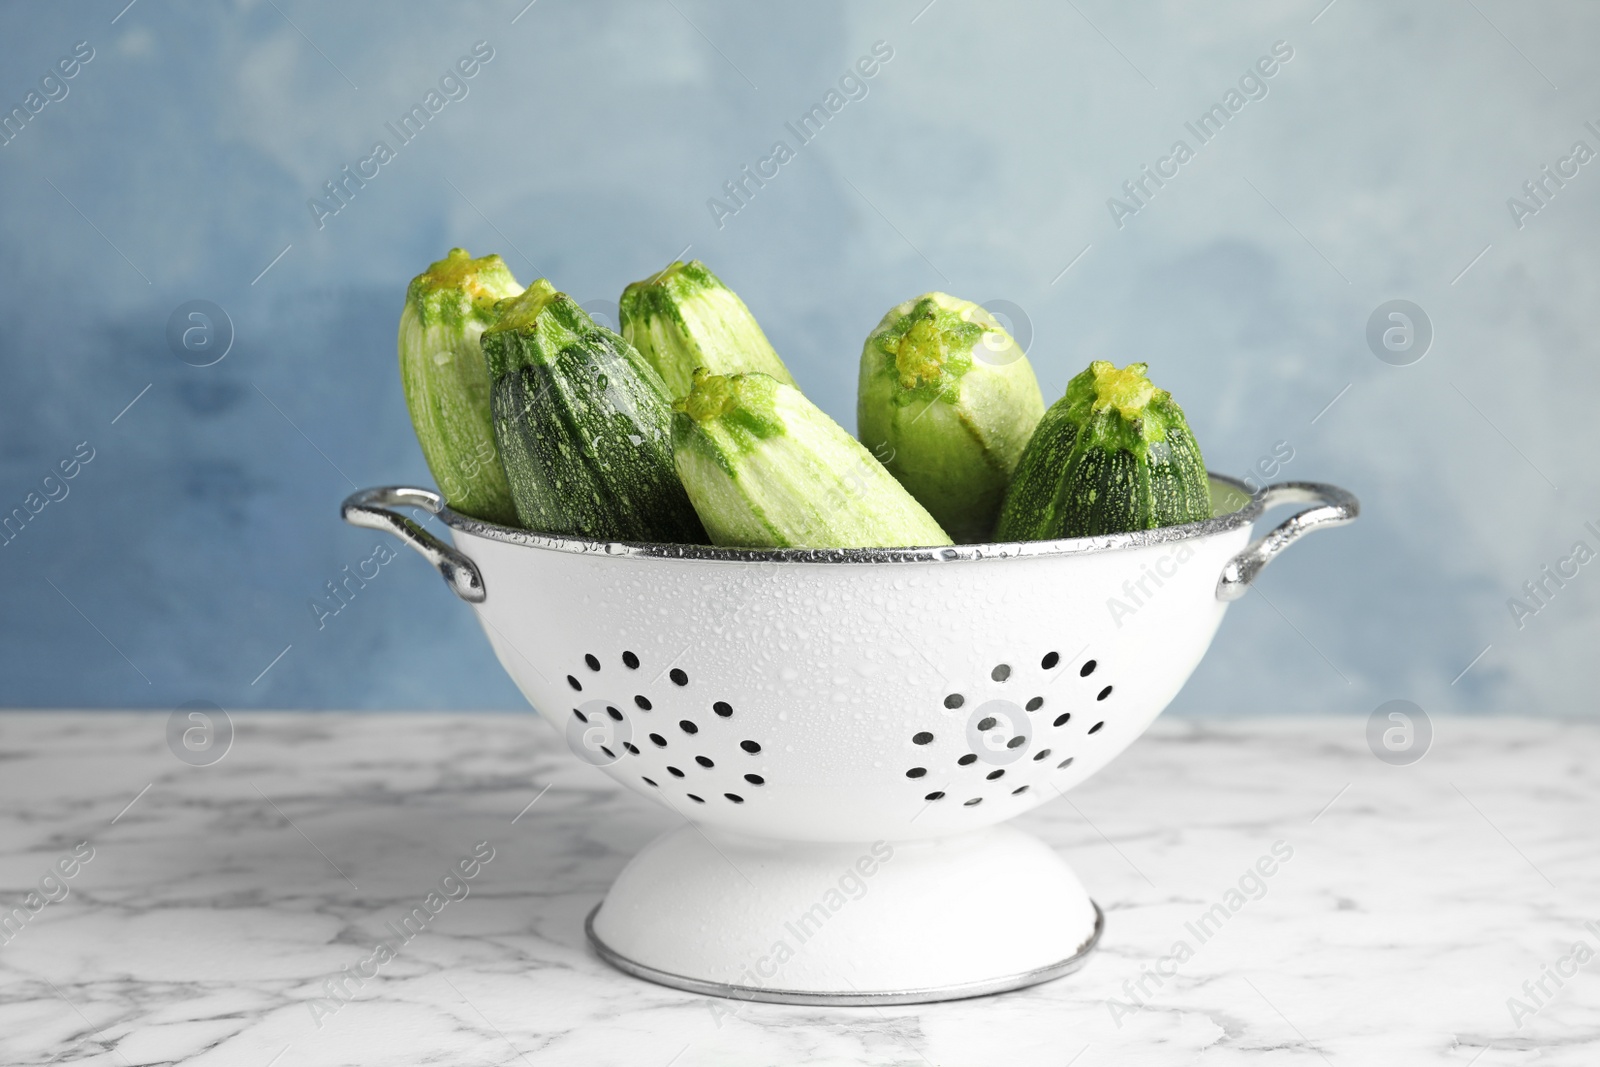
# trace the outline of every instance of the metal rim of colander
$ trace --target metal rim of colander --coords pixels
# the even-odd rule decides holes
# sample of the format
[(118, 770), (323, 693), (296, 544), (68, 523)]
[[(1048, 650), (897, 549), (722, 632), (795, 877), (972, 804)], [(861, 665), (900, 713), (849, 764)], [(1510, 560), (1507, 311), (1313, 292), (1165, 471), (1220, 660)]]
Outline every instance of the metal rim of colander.
[(1252, 491), (1240, 480), (1208, 471), (1209, 478), (1239, 492), (1245, 500), (1236, 510), (1198, 522), (1095, 537), (1019, 542), (1005, 542), (926, 547), (811, 549), (745, 549), (700, 545), (610, 542), (544, 534), (497, 525), (453, 511), (432, 493), (439, 507), (427, 507), (452, 529), (480, 538), (555, 551), (639, 558), (662, 558), (714, 562), (750, 563), (779, 562), (861, 564), (903, 562), (935, 562), (1076, 554), (1145, 546), (1203, 538), (1253, 524), (1265, 508), (1264, 491)]
[(1059, 978), (1081, 969), (1098, 945), (1104, 930), (1104, 912), (1091, 898), (1096, 920), (1091, 934), (1073, 955), (1040, 968), (981, 981), (944, 986), (882, 991), (811, 991), (738, 985), (680, 975), (634, 961), (607, 945), (595, 932), (594, 921), (604, 903), (596, 905), (585, 918), (585, 931), (588, 941), (603, 961), (630, 975), (668, 987), (735, 1000), (788, 1004), (831, 1006), (873, 1006), (918, 1004), (972, 998), (1020, 989)]

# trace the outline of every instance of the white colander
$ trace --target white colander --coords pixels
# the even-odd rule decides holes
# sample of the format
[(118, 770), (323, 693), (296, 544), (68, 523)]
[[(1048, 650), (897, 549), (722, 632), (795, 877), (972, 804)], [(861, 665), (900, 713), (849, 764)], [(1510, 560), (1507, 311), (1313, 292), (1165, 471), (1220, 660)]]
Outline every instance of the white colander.
[[(1040, 841), (1001, 823), (1081, 783), (1130, 744), (1178, 692), (1206, 650), (1227, 606), (1274, 555), (1310, 529), (1353, 521), (1358, 501), (1338, 487), (1281, 482), (1250, 495), (1237, 480), (1212, 475), (1213, 519), (1181, 526), (1088, 539), (932, 548), (764, 551), (580, 541), (494, 526), (450, 511), (435, 492), (413, 488), (371, 488), (344, 501), (345, 521), (394, 533), (435, 564), (459, 597), (472, 603), (503, 667), (582, 759), (687, 820), (634, 857), (588, 920), (588, 936), (600, 955), (626, 972), (679, 988), (749, 999), (809, 1003), (910, 1003), (995, 992), (1049, 979), (1080, 967), (1099, 937), (1103, 918), (1067, 865)], [(1268, 506), (1315, 503), (1251, 544), (1251, 525)], [(394, 508), (411, 506), (433, 513), (452, 531), (453, 549)], [(1035, 904), (1029, 925), (992, 922), (993, 907), (1019, 898)]]

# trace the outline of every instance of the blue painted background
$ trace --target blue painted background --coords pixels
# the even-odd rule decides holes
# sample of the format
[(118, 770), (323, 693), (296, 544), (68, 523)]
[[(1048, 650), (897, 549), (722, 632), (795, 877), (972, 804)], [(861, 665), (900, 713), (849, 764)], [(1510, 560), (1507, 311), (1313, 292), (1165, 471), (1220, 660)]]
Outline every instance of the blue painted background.
[[(1032, 323), (1032, 360), (1051, 399), (1090, 358), (1144, 359), (1186, 407), (1213, 469), (1243, 474), (1276, 449), (1294, 453), (1280, 476), (1336, 481), (1362, 496), (1362, 522), (1296, 548), (1236, 607), (1175, 711), (1355, 711), (1403, 696), (1429, 709), (1582, 713), (1592, 708), (1600, 564), (1588, 565), (1519, 621), (1507, 601), (1600, 527), (1595, 421), (1600, 162), (1586, 165), (1519, 221), (1507, 201), (1580, 140), (1600, 150), (1600, 84), (1592, 55), (1600, 11), (1579, 3), (1338, 2), (1191, 4), (713, 4), (709, 2), (384, 4), (110, 2), (0, 7), (0, 109), (18, 108), (79, 41), (94, 54), (0, 151), (0, 510), (59, 494), (0, 548), (0, 701), (13, 706), (75, 706), (520, 707), (465, 607), (413, 556), (401, 556), (320, 631), (309, 604), (342, 569), (370, 556), (379, 535), (339, 524), (336, 505), (354, 486), (429, 481), (397, 385), (393, 336), (405, 281), (453, 244), (502, 253), (524, 282), (542, 274), (583, 301), (607, 301), (690, 246), (744, 296), (811, 397), (850, 426), (860, 340), (889, 305), (930, 288), (1016, 303)], [(336, 215), (317, 221), (307, 201), (357, 160), (479, 40), (494, 56)], [(879, 40), (893, 59), (721, 227), (706, 202), (757, 160)], [(1107, 201), (1161, 156), (1278, 41), (1294, 55), (1137, 213), (1114, 220)], [(1367, 316), (1392, 297), (1421, 304), (1437, 335), (1420, 363), (1391, 367), (1368, 350)], [(206, 368), (179, 361), (165, 339), (172, 310), (200, 298), (224, 307), (236, 334), (227, 358)], [(94, 457), (65, 484), (42, 481), (84, 441)]]

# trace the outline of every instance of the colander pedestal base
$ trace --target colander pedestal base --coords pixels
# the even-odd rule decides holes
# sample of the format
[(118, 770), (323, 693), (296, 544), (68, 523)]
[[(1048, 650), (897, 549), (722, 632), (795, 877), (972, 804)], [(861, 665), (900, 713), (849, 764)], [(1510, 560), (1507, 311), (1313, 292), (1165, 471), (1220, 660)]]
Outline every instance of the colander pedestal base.
[(955, 837), (909, 842), (831, 843), (776, 841), (687, 825), (654, 841), (629, 863), (586, 923), (588, 937), (601, 957), (628, 973), (668, 986), (735, 999), (833, 1005), (919, 1003), (996, 993), (1053, 979), (1082, 967), (1099, 938), (1104, 919), (1064, 860), (1036, 838), (1003, 824)]

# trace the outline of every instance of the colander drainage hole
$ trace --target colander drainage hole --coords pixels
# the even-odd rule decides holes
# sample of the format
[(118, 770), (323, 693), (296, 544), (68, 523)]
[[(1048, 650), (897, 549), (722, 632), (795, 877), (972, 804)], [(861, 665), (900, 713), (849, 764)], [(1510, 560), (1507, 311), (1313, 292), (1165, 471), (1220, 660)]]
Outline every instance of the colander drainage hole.
[(698, 803), (705, 803), (704, 799), (694, 794), (686, 794), (689, 799)]
[(740, 743), (740, 747), (746, 752), (752, 754), (756, 754), (760, 752), (761, 748), (760, 744), (752, 740), (745, 740)]
[(740, 804), (744, 803), (744, 798), (736, 794), (730, 793), (725, 793), (724, 796), (730, 801), (736, 804)]
[(668, 766), (667, 769), (669, 773), (678, 778), (682, 778), (685, 777), (684, 772), (677, 768), (672, 766)]
[(710, 768), (714, 767), (714, 763), (710, 758), (703, 756), (696, 756), (695, 760), (701, 767)]
[(948, 709), (957, 709), (964, 705), (964, 698), (961, 694), (953, 693), (946, 696), (944, 700), (944, 706)]
[(575, 708), (573, 711), (574, 716), (581, 722), (588, 724), (588, 719), (580, 710)]
[(625, 750), (634, 755), (640, 755), (640, 750), (630, 742), (623, 742), (623, 746)]
[(1004, 776), (1005, 772), (1003, 769), (998, 769), (991, 772), (986, 775), (986, 780), (996, 780)]
[(655, 781), (648, 777), (642, 777), (642, 780), (650, 786), (659, 788)]
[(633, 698), (635, 703), (641, 710), (648, 711), (652, 710), (652, 704), (649, 699), (642, 695), (637, 695)]
[(568, 675), (566, 679), (573, 690), (578, 691), (582, 691), (582, 686), (574, 676)]
[(1068, 757), (1059, 763), (1057, 769), (1063, 769), (1070, 765), (1073, 761), (1075, 757)]
[(928, 801), (936, 801), (943, 798), (946, 794), (942, 791), (935, 791), (926, 795), (924, 799)]
[(689, 720), (681, 720), (679, 724), (680, 728), (686, 733), (692, 735), (698, 733), (698, 728), (695, 723)]
[(1105, 725), (1104, 721), (1098, 722), (1088, 730), (1089, 735), (1097, 732)]
[(1048, 748), (1044, 748), (1032, 758), (1036, 761), (1041, 761), (1046, 758), (1051, 754), (1051, 750)]
[(621, 658), (625, 666), (630, 669), (638, 669), (640, 662), (637, 656), (632, 651), (624, 651)]
[(926, 731), (922, 731), (915, 734), (912, 739), (914, 744), (921, 745), (926, 745), (930, 743), (934, 740), (934, 735), (930, 732)]
[(1110, 685), (1108, 685), (1099, 692), (1096, 699), (1101, 702), (1110, 696), (1114, 688)]
[(969, 753), (959, 758), (957, 762), (962, 766), (967, 766), (975, 762), (978, 758), (975, 754)]
[(585, 654), (584, 659), (590, 670), (597, 672), (600, 670), (600, 663), (597, 657), (592, 654)]
[(1070, 720), (1071, 716), (1070, 712), (1065, 712), (1060, 715), (1054, 720), (1053, 725), (1059, 727), (1063, 725)]
[(601, 745), (600, 747), (602, 752), (609, 758), (613, 760), (617, 758), (616, 754), (607, 746)]
[(1020, 747), (1026, 743), (1027, 739), (1023, 735), (1018, 735), (1008, 741), (1006, 747), (1009, 749), (1014, 749)]
[(1091, 659), (1084, 663), (1080, 670), (1080, 677), (1086, 677), (1092, 673), (1097, 668), (1097, 660)]
[(613, 706), (608, 706), (606, 710), (609, 716), (615, 721), (622, 721), (624, 716), (622, 712)]
[(678, 668), (674, 668), (669, 672), (669, 676), (674, 684), (682, 687), (688, 685), (688, 677), (682, 669)]
[(652, 733), (648, 736), (652, 742), (659, 747), (666, 747), (667, 742), (660, 734)]
[(925, 776), (927, 772), (926, 768), (920, 767), (915, 767), (908, 770), (905, 775), (909, 778), (916, 779)]
[(993, 717), (985, 717), (978, 722), (977, 726), (977, 730), (981, 732), (993, 729), (997, 724), (997, 719)]
[(1003, 682), (1007, 680), (1011, 672), (1011, 667), (1007, 664), (1001, 664), (994, 667), (991, 673), (992, 680), (999, 682)]
[(719, 716), (726, 718), (731, 717), (733, 713), (731, 705), (724, 701), (718, 701), (713, 704), (713, 711)]
[(1055, 651), (1051, 651), (1044, 656), (1041, 661), (1041, 668), (1048, 671), (1054, 668), (1059, 662), (1060, 658), (1059, 653)]
[(1029, 785), (1022, 785), (1012, 791), (1012, 795), (1018, 795), (1029, 790)]
[(765, 779), (760, 775), (751, 773), (743, 776), (746, 781), (753, 785), (759, 786), (764, 785)]
[(1029, 712), (1037, 711), (1044, 703), (1044, 698), (1041, 696), (1035, 696), (1028, 701), (1024, 708)]
[(969, 807), (979, 805), (982, 801), (982, 797), (975, 797), (964, 802), (963, 806), (967, 806)]

